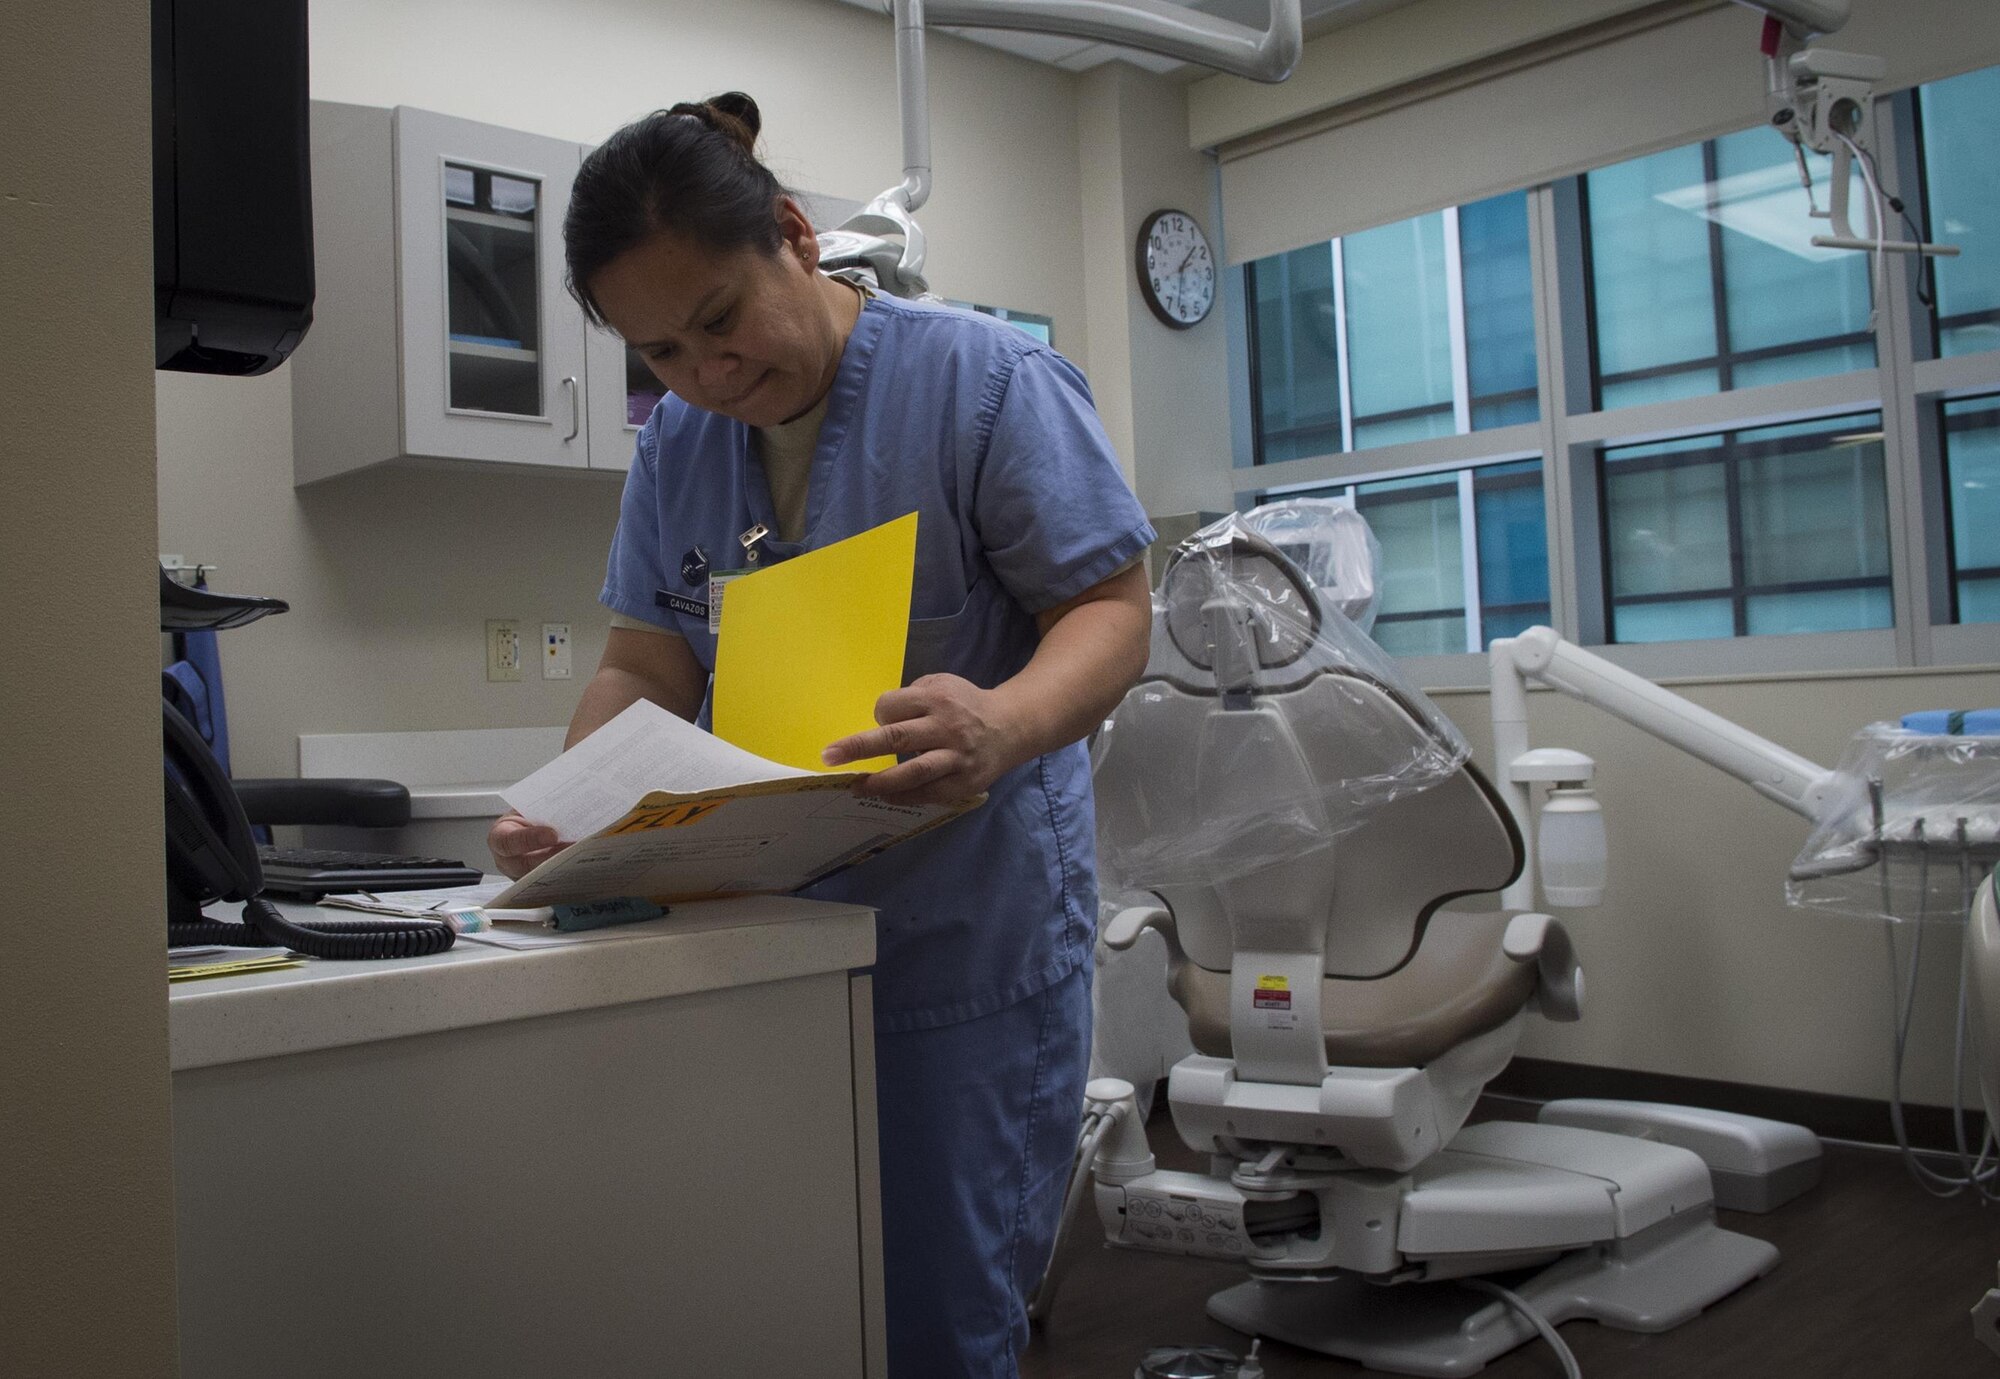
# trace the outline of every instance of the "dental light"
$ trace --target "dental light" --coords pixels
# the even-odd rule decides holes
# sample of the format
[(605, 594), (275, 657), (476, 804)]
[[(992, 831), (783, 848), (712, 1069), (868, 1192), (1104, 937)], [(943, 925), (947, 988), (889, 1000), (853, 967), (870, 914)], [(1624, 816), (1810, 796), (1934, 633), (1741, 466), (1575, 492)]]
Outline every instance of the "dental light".
[[(1889, 238), (1889, 212), (1901, 204), (1882, 188), (1876, 165), (1872, 89), (1887, 73), (1886, 63), (1878, 57), (1807, 46), (1812, 38), (1837, 32), (1850, 17), (1851, 0), (1736, 0), (1767, 16), (1761, 44), (1768, 72), (1767, 101), (1771, 125), (1794, 145), (1800, 176), (1811, 202), (1814, 186), (1806, 155), (1807, 150), (1832, 157), (1828, 208), (1822, 211), (1812, 202), (1810, 215), (1829, 221), (1830, 234), (1812, 236), (1814, 247), (1872, 252), (1876, 259), (1876, 292), (1880, 290), (1883, 257), (1887, 252), (1957, 256), (1957, 247)], [(1849, 220), (1850, 183), (1857, 164), (1868, 192), (1869, 233), (1857, 236)]]

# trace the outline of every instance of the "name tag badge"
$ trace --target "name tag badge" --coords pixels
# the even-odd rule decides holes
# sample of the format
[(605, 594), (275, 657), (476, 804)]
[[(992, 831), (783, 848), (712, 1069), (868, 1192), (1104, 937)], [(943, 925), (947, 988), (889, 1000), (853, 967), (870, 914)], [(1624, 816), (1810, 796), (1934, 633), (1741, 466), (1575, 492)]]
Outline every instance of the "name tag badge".
[(712, 571), (709, 577), (707, 614), (709, 631), (713, 635), (719, 635), (722, 619), (724, 593), (729, 583), (755, 572), (751, 570), (734, 570), (730, 571)]
[(683, 615), (698, 618), (704, 616), (708, 611), (705, 601), (678, 594), (668, 590), (656, 590), (654, 598), (656, 606), (665, 607)]

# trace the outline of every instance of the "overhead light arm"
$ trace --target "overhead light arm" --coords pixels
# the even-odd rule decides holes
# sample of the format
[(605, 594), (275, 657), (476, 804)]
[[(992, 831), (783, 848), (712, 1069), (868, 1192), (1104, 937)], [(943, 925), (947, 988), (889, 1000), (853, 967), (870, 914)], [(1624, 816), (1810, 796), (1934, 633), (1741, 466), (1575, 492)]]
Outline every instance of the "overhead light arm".
[(891, 235), (903, 240), (887, 289), (905, 293), (923, 290), (924, 244), (913, 218), (933, 189), (924, 34), (927, 25), (1051, 34), (1113, 44), (1268, 83), (1283, 81), (1296, 65), (1302, 48), (1301, 0), (1270, 0), (1270, 25), (1261, 30), (1159, 0), (877, 0), (894, 19), (904, 167), (903, 180), (879, 196), (841, 228), (860, 237)]
[(905, 175), (903, 184), (886, 195), (908, 212), (919, 210), (931, 191), (931, 165), (924, 33), (927, 25), (1049, 34), (1109, 43), (1196, 64), (1266, 83), (1282, 82), (1294, 69), (1302, 48), (1301, 0), (1270, 0), (1270, 23), (1263, 31), (1160, 0), (891, 0), (883, 7), (893, 16), (896, 33), (898, 82), (903, 134)]
[(1270, 24), (1263, 31), (1161, 0), (931, 0), (926, 6), (931, 23), (948, 27), (998, 29), (1058, 35), (1108, 43), (1195, 64), (1265, 83), (1283, 82), (1296, 64), (1303, 44), (1300, 0), (1271, 0)]

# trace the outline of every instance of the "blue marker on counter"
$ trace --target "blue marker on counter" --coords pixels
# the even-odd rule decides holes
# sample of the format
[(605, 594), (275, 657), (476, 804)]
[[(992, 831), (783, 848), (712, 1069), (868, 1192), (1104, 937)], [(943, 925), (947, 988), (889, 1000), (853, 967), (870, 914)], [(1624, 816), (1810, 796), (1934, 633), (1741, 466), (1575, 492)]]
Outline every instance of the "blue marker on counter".
[(572, 932), (659, 918), (668, 912), (666, 907), (641, 898), (617, 898), (603, 901), (553, 906), (552, 927), (561, 932)]

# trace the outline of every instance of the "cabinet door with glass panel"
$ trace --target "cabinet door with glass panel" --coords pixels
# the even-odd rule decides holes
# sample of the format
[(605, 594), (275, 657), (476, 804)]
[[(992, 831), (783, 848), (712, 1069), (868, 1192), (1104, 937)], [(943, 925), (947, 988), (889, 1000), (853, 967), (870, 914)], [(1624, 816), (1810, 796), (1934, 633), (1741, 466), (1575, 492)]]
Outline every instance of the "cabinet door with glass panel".
[(586, 346), (590, 382), (587, 428), (590, 436), (590, 463), (594, 469), (629, 470), (633, 457), (638, 433), (666, 392), (663, 384), (655, 377), (640, 355), (611, 330), (593, 327), (587, 331)]
[(582, 468), (588, 461), (583, 319), (563, 289), (561, 222), (579, 162), (576, 144), (402, 107), (397, 112), (395, 153), (401, 274), (400, 344), (406, 441), (411, 454)]
[(587, 373), (585, 317), (563, 287), (561, 227), (580, 160), (577, 144), (405, 107), (392, 109), (316, 101), (310, 110), (317, 289), (313, 327), (292, 360), (294, 480), (302, 486), (384, 463), (436, 460), (586, 470), (594, 457), (614, 472), (629, 463), (630, 441), (593, 448), (590, 389), (622, 401), (624, 378)]

